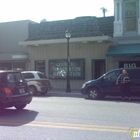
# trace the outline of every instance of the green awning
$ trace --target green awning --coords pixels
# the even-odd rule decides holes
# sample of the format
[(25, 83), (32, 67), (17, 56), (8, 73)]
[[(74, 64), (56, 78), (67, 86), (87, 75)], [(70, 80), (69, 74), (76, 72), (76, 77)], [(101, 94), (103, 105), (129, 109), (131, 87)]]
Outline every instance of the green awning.
[(107, 56), (113, 56), (126, 55), (130, 56), (135, 55), (140, 55), (140, 45), (119, 45), (117, 46), (111, 46), (108, 51), (106, 55)]

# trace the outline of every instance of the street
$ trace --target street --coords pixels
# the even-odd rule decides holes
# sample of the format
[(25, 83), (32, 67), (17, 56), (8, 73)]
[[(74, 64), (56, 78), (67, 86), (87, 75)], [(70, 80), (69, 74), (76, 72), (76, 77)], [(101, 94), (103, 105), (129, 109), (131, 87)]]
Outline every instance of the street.
[[(138, 130), (140, 129), (140, 116), (139, 118), (140, 110), (140, 100), (133, 99), (130, 103), (128, 100), (122, 102), (120, 98), (107, 98), (103, 100), (96, 100), (98, 101), (88, 99), (84, 96), (79, 93), (74, 94), (68, 93), (58, 95), (57, 93), (54, 94), (48, 93), (45, 97), (41, 96), (35, 96), (32, 101), (24, 110), (20, 111), (14, 108), (10, 108), (5, 110), (3, 115), (0, 116), (0, 139), (3, 140), (129, 140), (129, 130), (133, 127)], [(135, 139), (140, 139), (140, 138), (133, 138)]]

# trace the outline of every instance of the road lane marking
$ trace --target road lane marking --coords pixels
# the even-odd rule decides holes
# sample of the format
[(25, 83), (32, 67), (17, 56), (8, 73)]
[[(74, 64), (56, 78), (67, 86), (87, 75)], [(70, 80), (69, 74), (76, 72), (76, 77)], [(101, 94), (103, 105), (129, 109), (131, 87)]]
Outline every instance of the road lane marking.
[[(130, 127), (125, 127), (111, 126), (107, 126), (95, 125), (79, 124), (63, 123), (46, 122), (32, 121), (34, 122), (15, 120), (0, 120), (0, 125), (7, 126), (19, 126), (23, 125), (24, 126), (39, 127), (53, 128), (66, 129), (80, 130), (93, 131), (99, 131), (114, 132), (124, 133), (128, 133), (130, 129)], [(134, 128), (135, 130), (139, 130), (140, 128)]]

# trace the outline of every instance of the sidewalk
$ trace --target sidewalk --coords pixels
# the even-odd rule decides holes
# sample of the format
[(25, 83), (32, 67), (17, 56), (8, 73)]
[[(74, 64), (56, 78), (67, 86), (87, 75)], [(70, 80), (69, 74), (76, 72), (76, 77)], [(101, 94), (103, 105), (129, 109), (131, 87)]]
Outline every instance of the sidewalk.
[(66, 89), (52, 89), (52, 90), (48, 92), (50, 93), (67, 93), (65, 94), (70, 93), (81, 93), (80, 89), (71, 89), (71, 92), (66, 92)]
[(81, 94), (80, 90), (76, 89), (70, 91), (72, 92), (66, 92), (66, 89), (53, 89), (50, 91), (48, 91), (47, 96), (53, 96), (66, 97), (82, 97), (82, 98), (85, 96)]

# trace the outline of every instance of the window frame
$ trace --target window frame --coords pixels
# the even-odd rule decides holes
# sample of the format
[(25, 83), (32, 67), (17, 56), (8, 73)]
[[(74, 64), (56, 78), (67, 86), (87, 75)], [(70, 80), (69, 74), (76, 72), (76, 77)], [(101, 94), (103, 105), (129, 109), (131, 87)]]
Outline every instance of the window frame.
[[(117, 79), (121, 73), (121, 71), (119, 70), (114, 70), (116, 71), (112, 71), (108, 73), (104, 76), (104, 81), (107, 82), (116, 82)], [(113, 73), (117, 76), (116, 77), (114, 80), (108, 80), (107, 76), (111, 74)], [(116, 74), (119, 73), (118, 75)]]
[[(37, 72), (39, 78), (42, 79), (48, 79), (46, 75), (40, 72)], [(41, 77), (41, 75), (43, 76), (45, 77)]]
[[(33, 73), (22, 73), (25, 80), (26, 79), (34, 79), (35, 77)], [(34, 77), (27, 77), (23, 75), (27, 74), (28, 75), (29, 74), (33, 76)]]
[[(124, 9), (123, 10), (123, 22), (124, 20), (123, 25), (124, 29), (124, 33), (133, 33), (138, 32), (138, 2), (135, 0), (126, 0), (128, 1), (124, 1), (123, 4)], [(132, 3), (130, 2), (135, 2), (136, 4), (136, 29), (134, 30), (126, 30), (126, 18), (125, 14), (126, 8), (126, 3)], [(133, 16), (127, 16), (128, 18), (131, 17), (135, 17)]]

